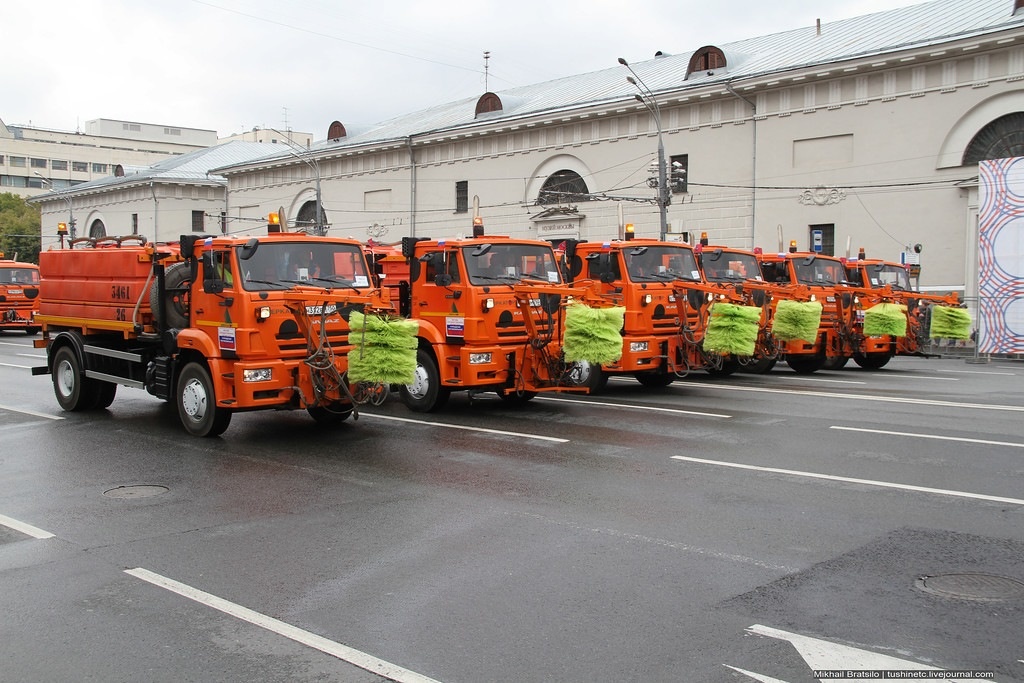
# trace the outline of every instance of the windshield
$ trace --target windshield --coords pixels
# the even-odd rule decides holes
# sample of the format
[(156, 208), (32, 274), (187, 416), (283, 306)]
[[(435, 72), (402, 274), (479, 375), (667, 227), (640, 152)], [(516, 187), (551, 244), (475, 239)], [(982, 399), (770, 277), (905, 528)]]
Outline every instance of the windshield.
[(6, 267), (0, 269), (0, 284), (39, 284), (39, 275), (37, 269), (27, 268), (20, 268)]
[(561, 284), (561, 277), (553, 250), (548, 244), (487, 243), (481, 245), (461, 248), (470, 282), (474, 285), (513, 284), (522, 281), (537, 281), (554, 284)]
[(832, 285), (839, 284), (845, 281), (845, 269), (841, 262), (812, 256), (792, 259), (798, 282), (813, 285)]
[(762, 274), (756, 258), (753, 254), (715, 250), (702, 253), (702, 265), (705, 278), (710, 282), (718, 282), (741, 281), (747, 279), (762, 280)]
[(672, 245), (656, 245), (654, 246), (640, 246), (622, 249), (622, 253), (630, 279), (634, 281), (668, 281), (677, 280), (700, 281), (700, 273), (692, 248)]
[(869, 279), (869, 286), (873, 288), (881, 288), (886, 286), (890, 286), (894, 289), (908, 291), (912, 291), (908, 272), (904, 267), (894, 264), (878, 264), (866, 267)]
[(307, 241), (291, 243), (282, 242), (260, 243), (255, 252), (247, 259), (242, 258), (244, 246), (237, 249), (245, 289), (252, 291), (283, 289), (306, 284), (329, 289), (336, 287), (355, 288), (368, 287), (370, 283), (364, 255), (358, 245)]

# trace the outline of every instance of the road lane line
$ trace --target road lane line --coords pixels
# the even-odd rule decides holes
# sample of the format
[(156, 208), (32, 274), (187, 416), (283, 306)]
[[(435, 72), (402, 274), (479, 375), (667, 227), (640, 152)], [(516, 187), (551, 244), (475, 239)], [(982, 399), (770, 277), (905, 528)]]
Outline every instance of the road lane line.
[(1020, 448), (1024, 448), (1024, 443), (1018, 443), (979, 439), (938, 435), (881, 430), (841, 426), (834, 426), (829, 429), (848, 431), (918, 438), (943, 440), (963, 442), (978, 444), (1004, 446)]
[(547, 397), (543, 397), (534, 400), (557, 402), (574, 403), (584, 405), (594, 405), (634, 410), (639, 410), (671, 413), (676, 414), (683, 414), (730, 419), (731, 415), (704, 412), (670, 408), (666, 408), (643, 405), (614, 403), (597, 401), (581, 400)]
[(39, 528), (19, 521), (7, 516), (0, 514), (0, 525), (2, 525), (37, 539), (43, 539), (54, 538), (55, 535)]
[(866, 485), (958, 497), (1019, 505), (1024, 505), (1024, 500), (1020, 499), (925, 487), (873, 480), (854, 478), (810, 472), (750, 465), (682, 456), (670, 456), (671, 459), (725, 467), (819, 479)]
[(832, 383), (865, 385), (867, 382), (856, 380), (843, 380), (819, 378), (812, 378), (801, 375), (790, 375), (778, 373), (778, 378), (787, 380)]
[(8, 406), (0, 404), (0, 410), (29, 415), (36, 417), (54, 420), (61, 420), (65, 419), (64, 417), (57, 415), (46, 414), (28, 410)]
[(568, 439), (526, 433), (492, 429), (453, 424), (431, 421), (420, 420), (386, 415), (377, 414), (360, 411), (359, 418), (366, 417), (430, 426), (481, 432), (499, 435), (510, 436), (540, 440), (558, 443), (569, 443)]
[(436, 680), (390, 663), (376, 657), (273, 618), (192, 587), (142, 568), (124, 570), (127, 574), (247, 622), (391, 680), (401, 683), (438, 683)]
[(32, 369), (32, 366), (27, 366), (15, 364), (7, 363), (0, 363), (0, 366), (7, 367), (23, 369)]
[(876, 394), (867, 394), (863, 395), (784, 389), (776, 389), (764, 387), (751, 387), (701, 382), (691, 382), (687, 381), (673, 385), (674, 390), (692, 386), (719, 389), (728, 391), (772, 393), (794, 395), (803, 395), (818, 398), (832, 398), (878, 402), (903, 403), (907, 404), (940, 406), (945, 407), (1016, 412), (1024, 412), (1024, 406), (1016, 406), (993, 404), (982, 404), (888, 396)]
[(973, 371), (965, 370), (949, 370), (937, 369), (936, 372), (945, 373), (970, 374), (987, 375), (1016, 376), (1017, 373), (1009, 372)]

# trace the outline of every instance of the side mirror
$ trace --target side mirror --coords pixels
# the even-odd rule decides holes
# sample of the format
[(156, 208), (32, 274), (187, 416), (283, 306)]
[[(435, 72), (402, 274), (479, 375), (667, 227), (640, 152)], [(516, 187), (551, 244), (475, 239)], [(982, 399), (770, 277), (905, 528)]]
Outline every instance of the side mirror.
[(239, 249), (239, 258), (242, 260), (248, 260), (255, 254), (259, 246), (259, 241), (255, 238), (251, 238)]
[(435, 276), (435, 284), (439, 286), (447, 287), (451, 285), (453, 281), (451, 275), (444, 273), (440, 273)]

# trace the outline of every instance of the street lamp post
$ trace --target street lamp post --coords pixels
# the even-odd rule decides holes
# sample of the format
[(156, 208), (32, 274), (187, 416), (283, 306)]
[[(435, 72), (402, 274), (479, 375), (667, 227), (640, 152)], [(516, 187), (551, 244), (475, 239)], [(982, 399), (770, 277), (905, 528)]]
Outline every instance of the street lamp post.
[(627, 77), (627, 81), (639, 90), (639, 94), (635, 94), (634, 98), (642, 104), (651, 112), (656, 126), (658, 143), (657, 148), (658, 158), (657, 203), (659, 207), (660, 219), (660, 231), (659, 240), (665, 241), (667, 233), (667, 207), (671, 202), (670, 189), (667, 180), (667, 171), (663, 138), (660, 108), (653, 93), (636, 73), (624, 58), (619, 57), (618, 62), (629, 70), (632, 75)]
[(283, 137), (282, 138), (289, 147), (289, 153), (293, 156), (312, 168), (315, 174), (316, 211), (316, 215), (314, 227), (314, 233), (321, 236), (326, 234), (326, 228), (323, 224), (321, 185), (321, 174), (318, 162), (314, 158), (312, 161), (300, 155), (296, 150), (303, 151), (307, 151), (296, 145), (290, 140), (289, 136), (275, 129), (269, 128)]
[(71, 198), (65, 195), (65, 193), (55, 187), (50, 179), (46, 178), (36, 171), (32, 172), (37, 176), (47, 185), (62, 199), (68, 204), (69, 216), (68, 225), (70, 232), (70, 237), (73, 241), (76, 236), (76, 225), (73, 213), (73, 202)]

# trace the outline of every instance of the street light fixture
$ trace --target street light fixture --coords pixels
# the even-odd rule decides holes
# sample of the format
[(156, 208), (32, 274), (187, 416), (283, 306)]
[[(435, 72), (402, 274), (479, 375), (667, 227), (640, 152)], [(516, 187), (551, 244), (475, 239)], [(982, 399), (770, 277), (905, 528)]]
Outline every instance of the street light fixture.
[(316, 191), (316, 215), (314, 227), (314, 234), (321, 236), (326, 234), (327, 228), (323, 223), (322, 195), (321, 194), (321, 174), (319, 165), (315, 158), (311, 160), (304, 157), (295, 151), (307, 152), (292, 141), (289, 136), (275, 129), (271, 128), (269, 129), (281, 136), (285, 143), (290, 147), (289, 152), (293, 156), (312, 168), (315, 174)]
[(620, 57), (617, 61), (629, 70), (632, 75), (626, 78), (627, 82), (636, 87), (640, 93), (633, 95), (635, 99), (646, 107), (651, 113), (654, 119), (657, 131), (658, 145), (658, 161), (657, 202), (660, 214), (660, 240), (665, 241), (667, 233), (667, 207), (671, 202), (671, 193), (668, 184), (660, 108), (652, 91), (632, 68), (625, 59)]
[(73, 241), (76, 236), (76, 223), (73, 214), (73, 200), (61, 190), (55, 187), (50, 179), (46, 178), (36, 171), (33, 171), (33, 174), (40, 178), (42, 182), (49, 186), (54, 193), (55, 193), (68, 204), (69, 216), (68, 225), (70, 232), (70, 237)]

